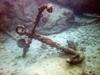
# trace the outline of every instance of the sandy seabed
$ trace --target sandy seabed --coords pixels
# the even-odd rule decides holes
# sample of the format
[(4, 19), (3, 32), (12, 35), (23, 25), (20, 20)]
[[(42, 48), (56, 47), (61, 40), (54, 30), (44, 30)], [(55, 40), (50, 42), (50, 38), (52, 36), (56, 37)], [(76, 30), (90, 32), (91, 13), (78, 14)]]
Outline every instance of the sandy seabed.
[[(73, 66), (71, 66), (67, 63), (66, 62), (66, 58), (64, 57), (60, 57), (59, 54), (59, 50), (58, 50), (55, 48), (53, 48), (36, 40), (33, 40), (32, 44), (31, 45), (30, 50), (27, 54), (26, 58), (23, 58), (21, 57), (22, 53), (22, 49), (18, 48), (16, 43), (13, 39), (2, 33), (0, 35), (0, 75), (82, 75), (84, 68), (84, 66), (81, 64)], [(85, 57), (85, 69), (86, 71), (91, 70), (95, 71), (96, 75), (99, 75), (100, 73), (100, 38), (100, 24), (97, 24), (93, 23), (93, 24), (82, 26), (81, 26), (77, 28), (71, 28), (68, 30), (61, 33), (47, 36), (48, 37), (54, 41), (55, 41), (61, 44), (61, 45), (66, 47), (67, 43), (67, 40), (72, 40), (78, 42), (79, 46), (84, 48), (84, 52), (86, 59)], [(91, 75), (93, 74), (88, 74)]]

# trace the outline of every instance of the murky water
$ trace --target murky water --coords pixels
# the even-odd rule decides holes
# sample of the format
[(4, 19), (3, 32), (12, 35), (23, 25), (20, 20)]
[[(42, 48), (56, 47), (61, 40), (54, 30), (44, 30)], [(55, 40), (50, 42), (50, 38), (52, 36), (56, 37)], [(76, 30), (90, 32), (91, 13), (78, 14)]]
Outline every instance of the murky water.
[[(17, 39), (22, 38), (15, 32), (14, 27), (12, 27), (13, 31), (10, 32), (11, 36), (8, 35), (8, 33), (0, 33), (0, 75), (99, 75), (100, 73), (100, 31), (100, 22), (98, 22), (97, 18), (86, 18), (77, 16), (70, 10), (59, 5), (55, 4), (52, 5), (54, 5), (54, 9), (53, 13), (49, 14), (46, 12), (44, 12), (43, 16), (40, 22), (38, 28), (37, 26), (36, 32), (37, 32), (44, 35), (53, 41), (60, 44), (62, 46), (66, 48), (68, 47), (68, 42), (66, 41), (73, 41), (77, 43), (77, 52), (80, 48), (82, 51), (80, 52), (84, 53), (85, 58), (83, 62), (77, 65), (69, 65), (69, 62), (68, 64), (67, 59), (69, 55), (65, 55), (60, 51), (62, 50), (57, 49), (54, 47), (50, 47), (50, 46), (35, 39), (33, 39), (28, 52), (27, 53), (25, 58), (22, 57), (23, 51), (23, 49), (18, 47), (17, 42), (17, 41), (12, 38), (14, 37)], [(28, 4), (24, 11), (28, 11), (25, 13), (30, 14), (25, 16), (27, 17), (26, 19), (19, 21), (16, 18), (14, 22), (16, 21), (19, 23), (26, 24), (24, 25), (28, 28), (31, 28), (32, 22), (33, 21), (27, 22), (26, 21), (27, 18), (31, 19), (32, 19), (32, 16), (33, 4), (36, 4), (37, 6), (33, 9), (37, 10), (38, 3), (37, 1), (37, 4), (34, 0), (35, 3), (30, 3), (30, 7)], [(23, 17), (20, 12), (16, 12), (20, 14), (23, 19), (25, 15)], [(34, 16), (36, 17), (36, 12), (35, 15), (33, 15)]]

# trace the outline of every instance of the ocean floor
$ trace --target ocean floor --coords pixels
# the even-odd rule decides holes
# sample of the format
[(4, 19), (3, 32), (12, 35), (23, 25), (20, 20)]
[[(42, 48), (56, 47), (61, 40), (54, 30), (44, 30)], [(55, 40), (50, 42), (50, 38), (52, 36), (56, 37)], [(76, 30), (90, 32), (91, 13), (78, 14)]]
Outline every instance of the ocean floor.
[[(55, 34), (47, 36), (49, 38), (65, 47), (67, 47), (67, 40), (71, 40), (77, 42), (79, 46), (80, 47), (84, 48), (85, 59), (84, 64), (81, 64), (72, 66), (67, 63), (66, 60), (67, 57), (64, 57), (60, 56), (60, 50), (58, 50), (55, 48), (51, 47), (36, 40), (33, 40), (29, 51), (28, 52), (26, 56), (26, 58), (22, 58), (22, 49), (18, 47), (15, 40), (14, 40), (10, 37), (2, 33), (0, 35), (0, 75), (95, 75), (94, 72), (98, 75), (100, 74), (100, 24), (98, 24), (92, 23), (94, 24), (85, 25), (75, 28), (73, 27), (61, 33), (57, 34)], [(88, 72), (88, 74), (83, 74), (83, 71)], [(92, 69), (92, 73), (91, 71)]]

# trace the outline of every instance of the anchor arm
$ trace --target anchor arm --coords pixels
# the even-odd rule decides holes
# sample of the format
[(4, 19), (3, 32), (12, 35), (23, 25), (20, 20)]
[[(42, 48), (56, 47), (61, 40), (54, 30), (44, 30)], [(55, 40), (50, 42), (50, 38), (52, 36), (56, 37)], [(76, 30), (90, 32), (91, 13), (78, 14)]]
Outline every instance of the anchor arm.
[(38, 13), (36, 17), (35, 22), (33, 22), (32, 33), (34, 33), (36, 28), (37, 27), (40, 20), (43, 15), (41, 14), (45, 11), (43, 10), (47, 10), (48, 13), (52, 13), (53, 9), (53, 8), (52, 4), (48, 3), (50, 4), (46, 4), (38, 8)]

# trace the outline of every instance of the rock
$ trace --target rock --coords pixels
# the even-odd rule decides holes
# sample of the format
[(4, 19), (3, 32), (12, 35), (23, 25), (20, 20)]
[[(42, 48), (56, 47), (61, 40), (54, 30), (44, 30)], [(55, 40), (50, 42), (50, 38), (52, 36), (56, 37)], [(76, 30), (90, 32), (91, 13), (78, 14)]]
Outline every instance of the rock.
[(36, 29), (36, 31), (42, 34), (47, 35), (60, 33), (68, 29), (74, 25), (75, 25), (75, 18), (74, 14), (71, 10), (67, 9), (62, 9), (64, 8), (60, 9), (61, 8), (56, 5), (54, 6), (55, 8), (52, 14), (46, 16), (45, 14), (44, 16), (48, 17), (47, 18), (47, 20), (44, 20), (48, 22), (44, 22), (42, 19), (39, 24), (39, 25)]
[(100, 8), (99, 9), (100, 5), (100, 0), (74, 0), (76, 1), (72, 0), (48, 0), (51, 1), (55, 3), (59, 4), (65, 7), (70, 8), (73, 10), (74, 10), (75, 13), (79, 15), (79, 14), (86, 13), (95, 13), (100, 14), (100, 10), (99, 12)]
[[(39, 6), (43, 4), (48, 2), (48, 0), (42, 0), (42, 3), (41, 0), (32, 1), (32, 0), (17, 1), (7, 0), (9, 1), (4, 0), (2, 1), (0, 1), (1, 2), (0, 5), (1, 3), (0, 7), (2, 7), (2, 10), (1, 8), (0, 12), (2, 16), (2, 17), (0, 17), (1, 28), (6, 28), (8, 30), (10, 27), (10, 30), (15, 30), (15, 26), (18, 24), (22, 24), (26, 26), (27, 28), (31, 28), (32, 27), (32, 23), (36, 17), (38, 9)], [(75, 19), (74, 18), (74, 14), (71, 10), (67, 9), (64, 9), (58, 5), (55, 5), (54, 3), (54, 10), (52, 14), (49, 14), (45, 12), (42, 14), (44, 15), (39, 24), (39, 25), (36, 30), (38, 32), (45, 35), (51, 35), (49, 34), (59, 33), (67, 29), (71, 26), (72, 26)], [(2, 14), (4, 11), (5, 13), (2, 15)], [(9, 10), (7, 9), (8, 7), (9, 9)], [(9, 6), (6, 5), (8, 4)], [(6, 23), (5, 25), (3, 24)]]

